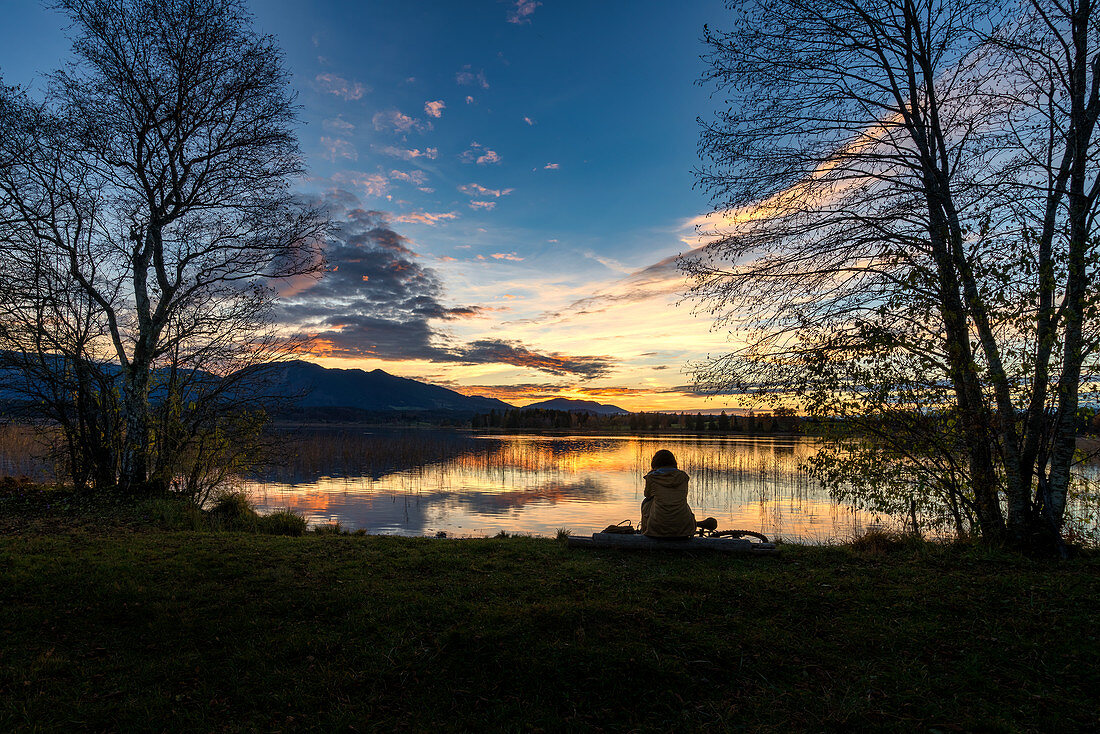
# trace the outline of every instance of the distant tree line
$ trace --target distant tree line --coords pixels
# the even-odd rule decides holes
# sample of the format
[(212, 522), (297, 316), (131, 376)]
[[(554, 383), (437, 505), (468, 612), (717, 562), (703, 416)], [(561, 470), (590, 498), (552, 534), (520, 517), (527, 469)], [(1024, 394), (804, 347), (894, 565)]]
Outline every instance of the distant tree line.
[(799, 433), (803, 431), (803, 420), (790, 409), (778, 408), (772, 412), (758, 414), (750, 410), (747, 415), (728, 414), (724, 411), (717, 415), (682, 413), (648, 412), (608, 415), (585, 412), (519, 408), (514, 410), (494, 411), (473, 416), (470, 425), (474, 428), (487, 428), (537, 430), (570, 429), (625, 431), (674, 431), (708, 433), (743, 433), (752, 434)]

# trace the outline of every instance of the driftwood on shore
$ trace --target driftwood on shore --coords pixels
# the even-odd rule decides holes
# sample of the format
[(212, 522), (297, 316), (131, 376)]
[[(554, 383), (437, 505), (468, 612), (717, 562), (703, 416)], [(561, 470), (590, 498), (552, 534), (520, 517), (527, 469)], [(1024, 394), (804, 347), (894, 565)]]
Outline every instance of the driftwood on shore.
[(744, 539), (695, 537), (685, 540), (657, 540), (641, 534), (595, 533), (591, 537), (571, 536), (567, 539), (567, 546), (571, 548), (615, 548), (645, 550), (681, 551), (710, 550), (724, 552), (757, 555), (776, 555), (780, 552), (773, 543), (760, 543)]

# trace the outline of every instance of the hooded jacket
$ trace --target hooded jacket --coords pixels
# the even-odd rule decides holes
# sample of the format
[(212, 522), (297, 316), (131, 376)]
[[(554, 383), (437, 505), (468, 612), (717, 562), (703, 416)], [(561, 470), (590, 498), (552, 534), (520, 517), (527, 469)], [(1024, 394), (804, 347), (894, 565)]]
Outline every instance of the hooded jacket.
[(696, 531), (695, 518), (687, 503), (688, 475), (684, 472), (672, 467), (663, 467), (654, 470), (644, 476), (645, 481), (644, 498), (641, 508), (641, 519), (640, 530), (646, 535), (652, 537), (689, 537)]

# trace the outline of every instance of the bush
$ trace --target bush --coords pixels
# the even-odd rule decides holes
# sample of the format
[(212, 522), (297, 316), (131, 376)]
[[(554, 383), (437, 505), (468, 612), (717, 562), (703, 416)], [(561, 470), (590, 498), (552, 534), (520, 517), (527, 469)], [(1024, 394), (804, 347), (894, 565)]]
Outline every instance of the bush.
[(563, 542), (567, 540), (572, 534), (573, 530), (563, 527), (557, 529), (556, 534), (556, 540)]
[(306, 519), (290, 510), (286, 509), (276, 511), (268, 515), (258, 517), (257, 528), (259, 533), (278, 535), (299, 536), (303, 535), (306, 529)]

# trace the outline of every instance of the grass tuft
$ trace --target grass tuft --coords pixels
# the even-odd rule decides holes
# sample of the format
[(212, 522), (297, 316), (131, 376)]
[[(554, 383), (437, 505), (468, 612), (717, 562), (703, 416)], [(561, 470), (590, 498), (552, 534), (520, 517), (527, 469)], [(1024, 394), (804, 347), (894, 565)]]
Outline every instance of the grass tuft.
[(561, 527), (556, 530), (555, 539), (560, 542), (565, 542), (568, 538), (572, 536), (573, 532), (570, 528)]
[(341, 535), (348, 534), (348, 531), (337, 521), (333, 521), (333, 522), (320, 525), (312, 529), (312, 532), (318, 535)]
[(188, 530), (195, 531), (205, 529), (208, 525), (207, 520), (202, 511), (191, 502), (173, 497), (158, 497), (139, 501), (135, 508), (136, 512), (156, 527), (166, 530)]
[(260, 516), (253, 508), (247, 496), (244, 492), (237, 491), (224, 493), (216, 497), (207, 515), (212, 529), (232, 531), (256, 531)]
[(921, 552), (929, 543), (915, 534), (882, 529), (871, 529), (853, 538), (843, 545), (860, 554), (877, 556), (908, 552)]
[(265, 516), (260, 516), (257, 521), (257, 530), (261, 533), (272, 535), (301, 536), (305, 533), (307, 526), (305, 518), (288, 509), (282, 509)]

